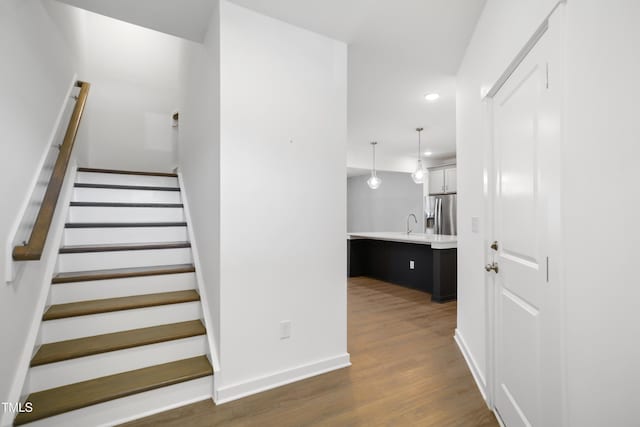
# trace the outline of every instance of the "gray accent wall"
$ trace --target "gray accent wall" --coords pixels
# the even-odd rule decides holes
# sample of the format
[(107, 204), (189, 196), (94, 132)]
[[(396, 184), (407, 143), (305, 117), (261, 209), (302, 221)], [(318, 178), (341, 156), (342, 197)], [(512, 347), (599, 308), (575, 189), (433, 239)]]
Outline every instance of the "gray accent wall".
[(410, 173), (390, 172), (378, 172), (377, 174), (382, 180), (381, 186), (375, 190), (370, 189), (366, 183), (369, 175), (356, 176), (347, 178), (347, 232), (367, 232), (406, 231), (407, 216), (411, 213), (415, 214), (418, 220), (418, 224), (411, 223), (414, 232), (423, 232), (424, 228), (422, 210), (423, 186), (413, 183)]

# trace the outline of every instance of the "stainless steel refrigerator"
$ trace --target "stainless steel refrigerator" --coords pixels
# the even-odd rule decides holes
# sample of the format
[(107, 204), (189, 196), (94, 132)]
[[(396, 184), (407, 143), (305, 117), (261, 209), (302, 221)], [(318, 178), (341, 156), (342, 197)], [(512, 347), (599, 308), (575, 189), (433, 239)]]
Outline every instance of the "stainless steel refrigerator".
[(456, 194), (444, 194), (444, 195), (425, 196), (425, 233), (439, 234), (444, 235), (457, 235), (457, 219), (456, 215), (457, 209), (457, 198)]

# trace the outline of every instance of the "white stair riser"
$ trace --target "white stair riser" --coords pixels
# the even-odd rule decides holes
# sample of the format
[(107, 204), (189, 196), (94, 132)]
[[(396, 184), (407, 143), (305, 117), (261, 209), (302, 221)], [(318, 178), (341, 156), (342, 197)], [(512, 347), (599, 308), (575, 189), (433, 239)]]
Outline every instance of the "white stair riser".
[(176, 177), (165, 177), (157, 176), (135, 175), (102, 173), (88, 172), (78, 172), (76, 180), (77, 183), (105, 184), (122, 185), (154, 186), (173, 187), (178, 187), (179, 185)]
[(68, 217), (68, 222), (122, 222), (126, 223), (135, 222), (185, 222), (184, 210), (181, 208), (159, 208), (113, 207), (70, 207)]
[(73, 201), (86, 202), (116, 202), (139, 203), (181, 203), (180, 191), (133, 190), (93, 188), (74, 188)]
[(136, 267), (157, 266), (180, 264), (190, 264), (193, 262), (191, 252), (191, 248), (181, 248), (177, 249), (167, 249), (145, 250), (80, 253), (66, 254), (60, 254), (58, 260), (58, 272), (73, 272)]
[(183, 273), (179, 274), (173, 274), (105, 280), (55, 284), (50, 287), (50, 304), (59, 304), (89, 300), (111, 298), (167, 292), (196, 289), (196, 280), (195, 273)]
[(207, 354), (207, 346), (206, 335), (199, 336), (159, 343), (74, 359), (30, 368), (30, 388), (27, 392), (31, 393), (65, 385), (142, 368)]
[(65, 246), (78, 245), (107, 244), (132, 243), (151, 243), (166, 242), (189, 241), (187, 227), (143, 227), (141, 228), (68, 228), (64, 231), (63, 241)]
[(137, 394), (65, 413), (29, 424), (30, 427), (61, 427), (112, 426), (150, 415), (211, 398), (213, 391), (213, 375)]
[(45, 321), (41, 323), (40, 344), (61, 341), (78, 338), (147, 327), (194, 320), (202, 318), (202, 313), (200, 301), (174, 304), (90, 315)]

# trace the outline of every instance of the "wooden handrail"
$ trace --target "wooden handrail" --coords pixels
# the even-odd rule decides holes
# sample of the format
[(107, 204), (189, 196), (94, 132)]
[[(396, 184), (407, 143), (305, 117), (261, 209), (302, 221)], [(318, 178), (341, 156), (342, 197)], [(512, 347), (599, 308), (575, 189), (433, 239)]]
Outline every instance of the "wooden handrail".
[(78, 81), (76, 85), (80, 90), (64, 139), (62, 144), (37, 217), (29, 239), (26, 245), (13, 247), (13, 259), (19, 261), (40, 260), (42, 255), (48, 234), (69, 163), (90, 87), (89, 83)]

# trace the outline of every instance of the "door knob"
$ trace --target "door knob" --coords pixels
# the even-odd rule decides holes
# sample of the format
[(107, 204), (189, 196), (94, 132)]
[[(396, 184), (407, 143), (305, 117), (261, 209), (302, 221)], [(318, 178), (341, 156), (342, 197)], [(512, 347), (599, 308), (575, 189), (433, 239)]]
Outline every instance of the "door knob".
[(495, 271), (493, 272), (498, 273), (499, 271), (498, 264), (494, 262), (495, 263), (489, 264), (488, 263), (485, 267), (485, 270), (488, 272)]

